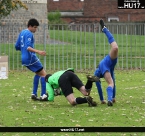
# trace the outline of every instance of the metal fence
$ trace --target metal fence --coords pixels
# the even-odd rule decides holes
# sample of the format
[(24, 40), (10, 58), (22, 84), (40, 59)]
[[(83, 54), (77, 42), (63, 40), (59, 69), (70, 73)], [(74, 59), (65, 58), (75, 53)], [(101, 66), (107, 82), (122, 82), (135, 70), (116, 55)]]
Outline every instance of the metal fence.
[[(106, 37), (101, 31), (100, 25), (98, 24), (81, 24), (57, 25), (59, 24), (53, 25), (48, 25), (44, 24), (39, 27), (38, 31), (34, 34), (35, 38), (35, 49), (46, 50), (47, 54), (47, 57), (38, 56), (43, 64), (46, 70), (60, 70), (65, 69), (69, 67), (73, 67), (77, 70), (94, 70), (98, 64), (100, 60), (108, 54), (110, 49), (110, 46)], [(116, 68), (119, 69), (145, 69), (145, 24), (141, 23), (107, 23), (106, 25), (113, 35), (119, 47), (119, 51), (118, 62)], [(21, 59), (20, 52), (15, 51), (14, 45), (18, 35), (21, 30), (26, 28), (26, 26), (19, 24), (10, 24), (0, 25), (0, 56), (7, 55), (9, 56), (9, 70), (22, 70), (26, 68), (21, 65)]]

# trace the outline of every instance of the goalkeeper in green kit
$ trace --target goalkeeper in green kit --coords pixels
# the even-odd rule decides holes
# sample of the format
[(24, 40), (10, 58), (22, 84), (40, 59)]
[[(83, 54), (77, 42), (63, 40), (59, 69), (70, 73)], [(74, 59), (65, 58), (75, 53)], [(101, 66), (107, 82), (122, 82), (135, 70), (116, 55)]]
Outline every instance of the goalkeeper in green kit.
[[(47, 74), (45, 77), (46, 85), (46, 89), (47, 95), (44, 96), (46, 97), (42, 97), (42, 100), (50, 101), (54, 101), (54, 97), (56, 93), (56, 91), (54, 94), (54, 90), (57, 90), (59, 87), (61, 90), (63, 95), (64, 95), (71, 105), (74, 105), (88, 103), (89, 106), (97, 106), (97, 104), (89, 94), (91, 90), (93, 82), (95, 82), (99, 80), (97, 79), (92, 80), (94, 81), (88, 79), (86, 85), (82, 85), (84, 84), (82, 82), (74, 72), (74, 69), (72, 68), (70, 68), (66, 70), (59, 71), (51, 75), (52, 74)], [(84, 96), (84, 98), (80, 97), (75, 98), (74, 96), (72, 87), (74, 87), (80, 91)]]

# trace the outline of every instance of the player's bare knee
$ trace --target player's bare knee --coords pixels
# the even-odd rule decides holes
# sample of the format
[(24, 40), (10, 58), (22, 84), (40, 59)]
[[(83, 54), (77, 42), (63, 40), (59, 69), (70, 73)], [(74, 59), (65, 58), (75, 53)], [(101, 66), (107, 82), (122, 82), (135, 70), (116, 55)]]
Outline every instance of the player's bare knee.
[(116, 45), (112, 46), (113, 53), (114, 52), (116, 52), (117, 54), (118, 50), (118, 46)]

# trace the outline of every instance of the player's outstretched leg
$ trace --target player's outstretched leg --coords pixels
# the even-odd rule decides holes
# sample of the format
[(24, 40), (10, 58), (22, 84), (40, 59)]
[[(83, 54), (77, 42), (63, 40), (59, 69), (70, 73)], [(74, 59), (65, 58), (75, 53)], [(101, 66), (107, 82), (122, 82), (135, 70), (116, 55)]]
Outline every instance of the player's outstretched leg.
[(100, 23), (100, 24), (102, 28), (102, 32), (105, 33), (106, 36), (110, 45), (111, 45), (111, 49), (109, 54), (110, 54), (111, 59), (116, 59), (118, 55), (118, 47), (117, 43), (116, 43), (114, 38), (110, 31), (109, 31), (105, 25), (103, 20), (101, 18)]

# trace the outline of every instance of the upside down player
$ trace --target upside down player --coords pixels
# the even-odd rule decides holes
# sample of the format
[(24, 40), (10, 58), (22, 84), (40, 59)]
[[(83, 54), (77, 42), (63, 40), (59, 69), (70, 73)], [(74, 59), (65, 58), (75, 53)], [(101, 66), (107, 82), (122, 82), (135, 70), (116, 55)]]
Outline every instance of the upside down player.
[(37, 50), (34, 48), (34, 40), (33, 33), (35, 33), (39, 25), (39, 22), (35, 19), (31, 19), (28, 21), (27, 28), (27, 29), (22, 30), (19, 35), (15, 45), (15, 47), (17, 51), (21, 51), (21, 55), (22, 65), (26, 66), (28, 69), (35, 73), (33, 81), (33, 89), (31, 97), (31, 99), (35, 100), (39, 100), (39, 98), (37, 96), (37, 90), (39, 82), (39, 78), (41, 82), (41, 94), (40, 99), (44, 94), (45, 96), (46, 90), (46, 86), (45, 79), (46, 73), (40, 61), (36, 55), (36, 53), (42, 56), (45, 56), (46, 54), (46, 52), (45, 51)]
[[(100, 78), (101, 78), (105, 77), (104, 78), (106, 81), (108, 85), (108, 87), (106, 88), (107, 94), (107, 98), (108, 96), (107, 101), (108, 101), (107, 104), (109, 106), (113, 106), (113, 104), (115, 101), (116, 88), (115, 83), (114, 69), (117, 62), (118, 52), (118, 46), (114, 39), (114, 38), (110, 32), (106, 27), (104, 24), (104, 22), (101, 18), (100, 23), (102, 30), (102, 32), (105, 33), (105, 34), (108, 39), (108, 41), (111, 47), (111, 49), (108, 55), (103, 58), (100, 62), (97, 69), (95, 70), (94, 75)], [(107, 102), (104, 99), (101, 85), (101, 81), (97, 81), (96, 84), (98, 91), (101, 103), (104, 104)], [(93, 76), (92, 77), (93, 79)]]

